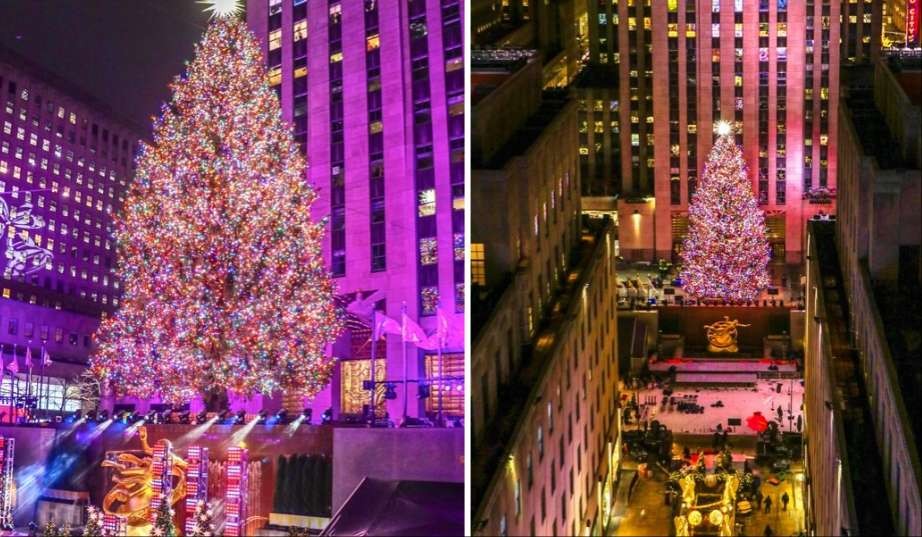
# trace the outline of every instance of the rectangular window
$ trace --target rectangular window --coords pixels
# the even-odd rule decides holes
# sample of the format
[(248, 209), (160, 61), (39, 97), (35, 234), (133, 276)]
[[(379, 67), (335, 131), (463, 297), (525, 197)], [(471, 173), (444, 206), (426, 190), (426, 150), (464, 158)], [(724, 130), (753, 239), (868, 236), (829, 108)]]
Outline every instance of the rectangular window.
[(420, 217), (431, 216), (435, 214), (436, 210), (435, 189), (430, 188), (419, 191), (418, 196), (418, 216)]
[(297, 22), (293, 26), (293, 41), (296, 42), (307, 38), (307, 20), (302, 20)]
[(425, 354), (425, 367), (426, 377), (429, 381), (430, 389), (429, 396), (426, 401), (426, 412), (431, 417), (437, 417), (440, 406), (443, 416), (453, 416), (462, 417), (464, 413), (464, 353), (442, 353), (441, 364), (436, 354)]
[(471, 282), (475, 285), (486, 286), (485, 260), (485, 248), (483, 243), (471, 243), (470, 248), (471, 278)]

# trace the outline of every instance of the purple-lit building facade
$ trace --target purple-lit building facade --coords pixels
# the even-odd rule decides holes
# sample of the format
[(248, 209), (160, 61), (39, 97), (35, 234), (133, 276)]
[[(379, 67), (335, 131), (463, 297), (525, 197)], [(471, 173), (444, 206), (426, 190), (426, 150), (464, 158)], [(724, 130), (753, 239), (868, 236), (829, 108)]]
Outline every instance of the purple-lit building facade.
[[(309, 163), (305, 176), (320, 194), (315, 206), (317, 218), (326, 218), (329, 232), (323, 248), (340, 295), (350, 301), (359, 298), (374, 300), (380, 310), (399, 321), (403, 309), (429, 333), (436, 328), (438, 307), (446, 313), (453, 330), (443, 357), (443, 375), (463, 377), (464, 243), (464, 126), (463, 3), (458, 0), (250, 0), (247, 7), (247, 23), (263, 44), (271, 83), (279, 94), (285, 120), (289, 121)], [(350, 322), (351, 329), (334, 345), (334, 354), (339, 360), (332, 385), (312, 402), (315, 413), (331, 407), (336, 420), (360, 415), (370, 396), (361, 383), (370, 377), (370, 331)], [(429, 378), (436, 375), (435, 351), (421, 351), (407, 343), (407, 368), (404, 376), (403, 346), (395, 336), (377, 346), (378, 376), (397, 381)], [(428, 399), (418, 399), (416, 384), (408, 383), (408, 416), (433, 415), (438, 395), (434, 386)], [(442, 397), (446, 414), (463, 415), (463, 379)], [(387, 401), (386, 409), (395, 423), (404, 409), (404, 388), (397, 384), (397, 399)]]
[[(27, 372), (24, 349), (31, 345), (34, 367), (33, 383), (37, 385), (42, 341), (54, 363), (43, 371), (56, 383), (44, 405), (60, 410), (62, 389), (60, 380), (74, 377), (83, 370), (90, 352), (92, 335), (102, 317), (116, 309), (120, 293), (119, 282), (114, 278), (115, 246), (111, 236), (111, 217), (122, 204), (126, 187), (133, 174), (133, 159), (140, 136), (137, 127), (115, 117), (107, 108), (79, 90), (14, 53), (0, 48), (0, 230), (4, 238), (0, 263), (0, 342), (4, 364), (8, 364), (15, 351), (20, 371), (19, 390), (24, 389)], [(9, 395), (10, 375), (4, 371), (2, 394)]]

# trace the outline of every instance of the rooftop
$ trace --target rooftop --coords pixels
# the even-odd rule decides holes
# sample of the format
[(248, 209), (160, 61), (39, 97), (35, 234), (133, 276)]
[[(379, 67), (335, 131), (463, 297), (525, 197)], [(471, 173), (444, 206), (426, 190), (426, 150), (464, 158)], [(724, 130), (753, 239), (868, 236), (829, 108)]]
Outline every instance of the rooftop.
[(510, 77), (538, 56), (537, 51), (531, 49), (501, 48), (499, 49), (472, 49), (471, 54), (471, 86), (472, 90), (471, 105), (475, 105), (494, 90), (500, 86)]
[(502, 169), (511, 158), (524, 154), (534, 143), (546, 129), (568, 105), (569, 101), (565, 90), (548, 90), (543, 92), (543, 96), (541, 104), (537, 111), (529, 117), (525, 123), (511, 136), (506, 144), (500, 149), (486, 162), (473, 162), (472, 167), (476, 169)]
[(906, 163), (901, 155), (900, 148), (890, 131), (884, 116), (878, 109), (874, 101), (873, 89), (869, 87), (850, 87), (849, 94), (845, 99), (860, 144), (864, 154), (875, 158), (880, 169), (893, 169), (905, 167)]
[(532, 345), (527, 347), (520, 361), (520, 369), (514, 372), (508, 385), (499, 387), (498, 404), (494, 418), (486, 427), (483, 434), (472, 447), (471, 465), (472, 486), (472, 498), (476, 509), (482, 500), (504, 454), (508, 452), (523, 415), (528, 407), (527, 402), (533, 397), (533, 391), (540, 389), (541, 382), (557, 355), (557, 349), (562, 339), (558, 337), (562, 328), (569, 318), (568, 311), (579, 302), (579, 291), (590, 275), (588, 270), (603, 244), (602, 237), (604, 232), (602, 228), (594, 230), (585, 229), (580, 242), (571, 253), (572, 262), (567, 276), (550, 302), (545, 316), (536, 330)]
[(133, 132), (140, 138), (149, 130), (116, 113), (109, 105), (98, 99), (76, 84), (56, 74), (26, 57), (0, 44), (0, 63), (5, 63), (35, 80), (39, 81), (82, 104), (93, 112), (101, 115)]
[(893, 535), (894, 531), (883, 471), (883, 463), (877, 443), (867, 391), (862, 374), (859, 353), (851, 344), (849, 307), (835, 241), (835, 221), (811, 221), (809, 225), (815, 240), (825, 313), (824, 326), (831, 350), (829, 372), (835, 385), (833, 406), (840, 414), (847, 460), (847, 467), (860, 535)]

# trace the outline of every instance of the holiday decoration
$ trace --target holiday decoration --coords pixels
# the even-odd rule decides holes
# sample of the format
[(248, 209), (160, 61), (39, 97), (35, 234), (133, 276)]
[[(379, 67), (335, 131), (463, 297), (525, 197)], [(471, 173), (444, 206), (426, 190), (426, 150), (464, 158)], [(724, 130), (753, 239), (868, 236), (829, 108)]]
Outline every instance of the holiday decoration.
[(682, 278), (685, 282), (685, 291), (688, 295), (703, 298), (719, 298), (736, 301), (756, 299), (769, 282), (767, 267), (770, 251), (766, 236), (765, 218), (752, 193), (741, 151), (736, 145), (728, 125), (721, 123), (718, 128), (719, 135), (708, 157), (699, 186), (694, 195), (689, 210), (689, 229), (681, 254), (684, 263)]
[(15, 526), (13, 518), (16, 507), (15, 501), (16, 493), (16, 486), (14, 474), (15, 438), (0, 437), (0, 529), (11, 529)]
[(156, 511), (156, 517), (151, 530), (151, 535), (158, 537), (176, 537), (177, 531), (173, 519), (174, 512), (166, 496), (162, 496), (159, 506)]
[(54, 256), (50, 249), (39, 246), (34, 239), (32, 230), (39, 230), (45, 227), (44, 219), (38, 215), (32, 215), (32, 203), (25, 203), (18, 207), (10, 207), (4, 199), (0, 198), (0, 237), (6, 237), (6, 246), (3, 257), (8, 261), (3, 274), (8, 278), (25, 276), (36, 272), (46, 267), (50, 268)]
[(215, 529), (213, 521), (214, 512), (212, 506), (203, 500), (199, 500), (197, 504), (196, 509), (189, 523), (191, 523), (191, 529), (186, 533), (191, 537), (211, 537), (215, 535)]
[(333, 286), (322, 257), (323, 224), (311, 220), (311, 207), (317, 195), (304, 180), (305, 163), (287, 125), (282, 120), (278, 100), (268, 83), (261, 48), (242, 20), (226, 14), (213, 20), (184, 75), (172, 83), (173, 97), (154, 124), (153, 143), (142, 147), (135, 178), (116, 226), (119, 280), (125, 283), (120, 311), (103, 321), (97, 334), (98, 349), (92, 359), (92, 369), (120, 395), (147, 397), (159, 395), (168, 403), (185, 402), (200, 394), (226, 393), (228, 389), (245, 395), (286, 390), (312, 396), (328, 383), (333, 364), (324, 352), (339, 334), (343, 317), (334, 303)]
[(187, 452), (186, 491), (185, 502), (187, 514), (185, 528), (186, 534), (194, 534), (194, 529), (197, 524), (197, 516), (199, 508), (207, 499), (208, 487), (208, 475), (209, 451), (207, 447), (193, 445), (188, 448)]
[(92, 506), (87, 506), (87, 522), (83, 531), (83, 537), (103, 537), (104, 534), (103, 529), (103, 513), (99, 510)]

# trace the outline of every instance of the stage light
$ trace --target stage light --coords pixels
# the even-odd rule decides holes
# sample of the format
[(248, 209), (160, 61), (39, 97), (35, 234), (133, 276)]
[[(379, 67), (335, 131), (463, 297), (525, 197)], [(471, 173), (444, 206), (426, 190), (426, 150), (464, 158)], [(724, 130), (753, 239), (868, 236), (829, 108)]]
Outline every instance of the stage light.
[(145, 421), (149, 423), (157, 423), (157, 412), (152, 410), (148, 412), (145, 418)]
[(229, 409), (226, 409), (219, 413), (219, 421), (222, 423), (233, 423), (234, 419)]
[(96, 410), (92, 410), (87, 413), (87, 420), (92, 422), (96, 421), (97, 417), (97, 412)]
[(163, 423), (170, 423), (173, 411), (172, 407), (162, 411), (161, 415), (160, 416), (160, 422)]
[(325, 425), (331, 423), (332, 419), (332, 410), (333, 409), (329, 408), (322, 413), (321, 418), (321, 424)]
[(180, 414), (179, 419), (179, 423), (184, 424), (190, 424), (191, 422), (191, 415), (190, 411), (185, 411), (181, 413)]
[(237, 424), (241, 424), (245, 423), (246, 417), (246, 411), (245, 410), (241, 410), (236, 413), (235, 423)]
[(282, 409), (275, 413), (274, 419), (276, 423), (280, 423), (285, 424), (289, 423), (290, 421), (287, 410), (286, 409)]
[(310, 408), (305, 408), (302, 413), (303, 421), (307, 423), (307, 424), (311, 424), (312, 422), (312, 409)]
[(102, 410), (99, 414), (99, 420), (103, 422), (108, 421), (109, 419), (109, 414), (108, 410)]
[(196, 421), (198, 424), (202, 424), (206, 422), (208, 418), (207, 417), (207, 411), (201, 411), (196, 417)]
[(122, 410), (124, 411), (119, 411), (116, 416), (116, 419), (124, 423), (128, 423), (130, 414), (128, 411)]
[(257, 419), (258, 423), (266, 423), (268, 415), (268, 412), (265, 410), (261, 410), (258, 415)]

